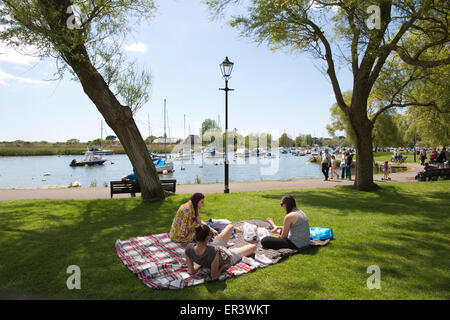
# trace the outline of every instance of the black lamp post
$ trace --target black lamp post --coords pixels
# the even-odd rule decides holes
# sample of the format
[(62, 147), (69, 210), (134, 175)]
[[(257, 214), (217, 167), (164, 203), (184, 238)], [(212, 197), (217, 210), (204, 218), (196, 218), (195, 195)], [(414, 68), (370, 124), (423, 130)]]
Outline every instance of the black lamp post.
[(228, 81), (230, 78), (234, 63), (229, 61), (227, 56), (224, 61), (220, 65), (220, 66), (223, 77), (225, 80), (225, 88), (219, 88), (225, 91), (225, 188), (224, 193), (229, 193), (229, 174), (228, 151), (228, 92), (235, 90), (228, 88)]

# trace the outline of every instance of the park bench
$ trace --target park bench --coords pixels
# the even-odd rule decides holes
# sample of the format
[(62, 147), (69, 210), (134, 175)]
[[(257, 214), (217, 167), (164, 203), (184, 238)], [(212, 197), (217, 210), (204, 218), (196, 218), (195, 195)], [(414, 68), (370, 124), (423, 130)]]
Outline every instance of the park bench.
[[(140, 187), (137, 181), (130, 180), (126, 181), (110, 181), (110, 187), (111, 199), (113, 196), (113, 194), (134, 193), (140, 193)], [(163, 189), (167, 191), (176, 192), (176, 179), (160, 179), (161, 184)]]
[(450, 168), (445, 168), (441, 169), (435, 168), (433, 168), (426, 171), (419, 172), (416, 176), (415, 179), (419, 181), (437, 181), (439, 177), (443, 178), (444, 179), (450, 179)]

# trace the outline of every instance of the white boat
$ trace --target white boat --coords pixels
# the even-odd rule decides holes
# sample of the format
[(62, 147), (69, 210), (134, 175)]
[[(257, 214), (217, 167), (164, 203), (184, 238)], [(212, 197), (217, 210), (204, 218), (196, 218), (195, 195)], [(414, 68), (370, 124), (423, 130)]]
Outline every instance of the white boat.
[(74, 158), (70, 164), (71, 167), (82, 166), (88, 166), (101, 165), (108, 160), (102, 158), (101, 156), (97, 155), (90, 151), (89, 151), (85, 153), (85, 158), (82, 162), (81, 160), (80, 162), (75, 159)]
[(218, 158), (218, 157), (222, 158), (224, 155), (224, 153), (216, 150), (215, 148), (212, 149), (208, 147), (203, 151), (204, 156), (207, 158)]
[(238, 150), (237, 148), (236, 155), (238, 157), (245, 157), (245, 158), (249, 157), (250, 153), (248, 149), (246, 148), (239, 148)]
[(260, 156), (262, 157), (266, 155), (266, 150), (259, 148), (255, 148), (251, 150), (250, 155), (253, 156), (258, 156), (256, 157)]
[(172, 161), (170, 161), (166, 162), (166, 161), (161, 159), (153, 160), (157, 173), (162, 173), (165, 171), (169, 172), (173, 172), (173, 170), (174, 166)]

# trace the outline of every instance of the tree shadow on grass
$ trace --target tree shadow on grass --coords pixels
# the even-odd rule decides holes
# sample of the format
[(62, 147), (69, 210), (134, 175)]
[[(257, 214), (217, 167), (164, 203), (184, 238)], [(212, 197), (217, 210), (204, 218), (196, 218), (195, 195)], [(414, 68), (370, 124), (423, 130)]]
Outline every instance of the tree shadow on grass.
[[(131, 200), (114, 199), (110, 200), (76, 201), (51, 201), (31, 202), (16, 208), (10, 207), (7, 214), (11, 221), (3, 220), (0, 225), (0, 255), (8, 258), (8, 262), (2, 266), (0, 277), (3, 289), (35, 295), (87, 298), (108, 297), (112, 285), (116, 282), (111, 277), (118, 269), (124, 275), (130, 273), (118, 258), (114, 246), (116, 239), (126, 239), (140, 235), (169, 231), (174, 214), (180, 205), (178, 201), (164, 201), (146, 204)], [(79, 265), (82, 275), (82, 290), (69, 291), (66, 286), (66, 281), (69, 276), (66, 272), (69, 265)], [(52, 208), (39, 213), (38, 219), (34, 219), (33, 209), (37, 205)], [(29, 227), (29, 219), (38, 221)], [(122, 284), (127, 292), (126, 285)], [(136, 281), (140, 281), (133, 275)]]

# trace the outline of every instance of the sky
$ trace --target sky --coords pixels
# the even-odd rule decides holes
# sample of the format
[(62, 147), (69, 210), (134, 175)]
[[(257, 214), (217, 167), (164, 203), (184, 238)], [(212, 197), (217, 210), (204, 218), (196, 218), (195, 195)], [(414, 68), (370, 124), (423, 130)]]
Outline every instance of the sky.
[[(223, 129), (225, 120), (225, 100), (223, 90), (224, 84), (219, 65), (227, 57), (235, 64), (228, 87), (235, 89), (229, 95), (228, 118), (230, 130), (235, 128), (242, 134), (269, 132), (278, 138), (284, 131), (293, 138), (301, 134), (310, 134), (317, 137), (329, 137), (325, 126), (330, 122), (330, 108), (335, 101), (330, 81), (319, 69), (323, 61), (316, 60), (306, 53), (289, 54), (281, 50), (272, 51), (264, 44), (259, 45), (250, 39), (241, 37), (238, 31), (227, 25), (225, 20), (211, 20), (208, 9), (201, 1), (183, 0), (159, 0), (157, 12), (152, 20), (135, 27), (125, 42), (124, 48), (130, 60), (136, 60), (140, 65), (149, 69), (152, 76), (150, 99), (134, 116), (143, 138), (150, 135), (163, 136), (163, 120), (164, 99), (166, 99), (168, 126), (168, 136), (180, 138), (190, 133), (198, 134), (203, 120), (210, 118), (220, 122)], [(55, 60), (48, 58), (43, 59), (22, 55), (0, 43), (0, 141), (11, 141), (15, 140), (61, 142), (74, 138), (84, 141), (90, 141), (100, 137), (102, 116), (82, 90), (80, 83), (74, 81), (68, 72), (61, 81), (49, 81), (56, 72)], [(352, 86), (352, 74), (343, 68), (338, 75), (342, 91), (350, 90)], [(115, 133), (103, 123), (105, 130), (102, 137)]]

